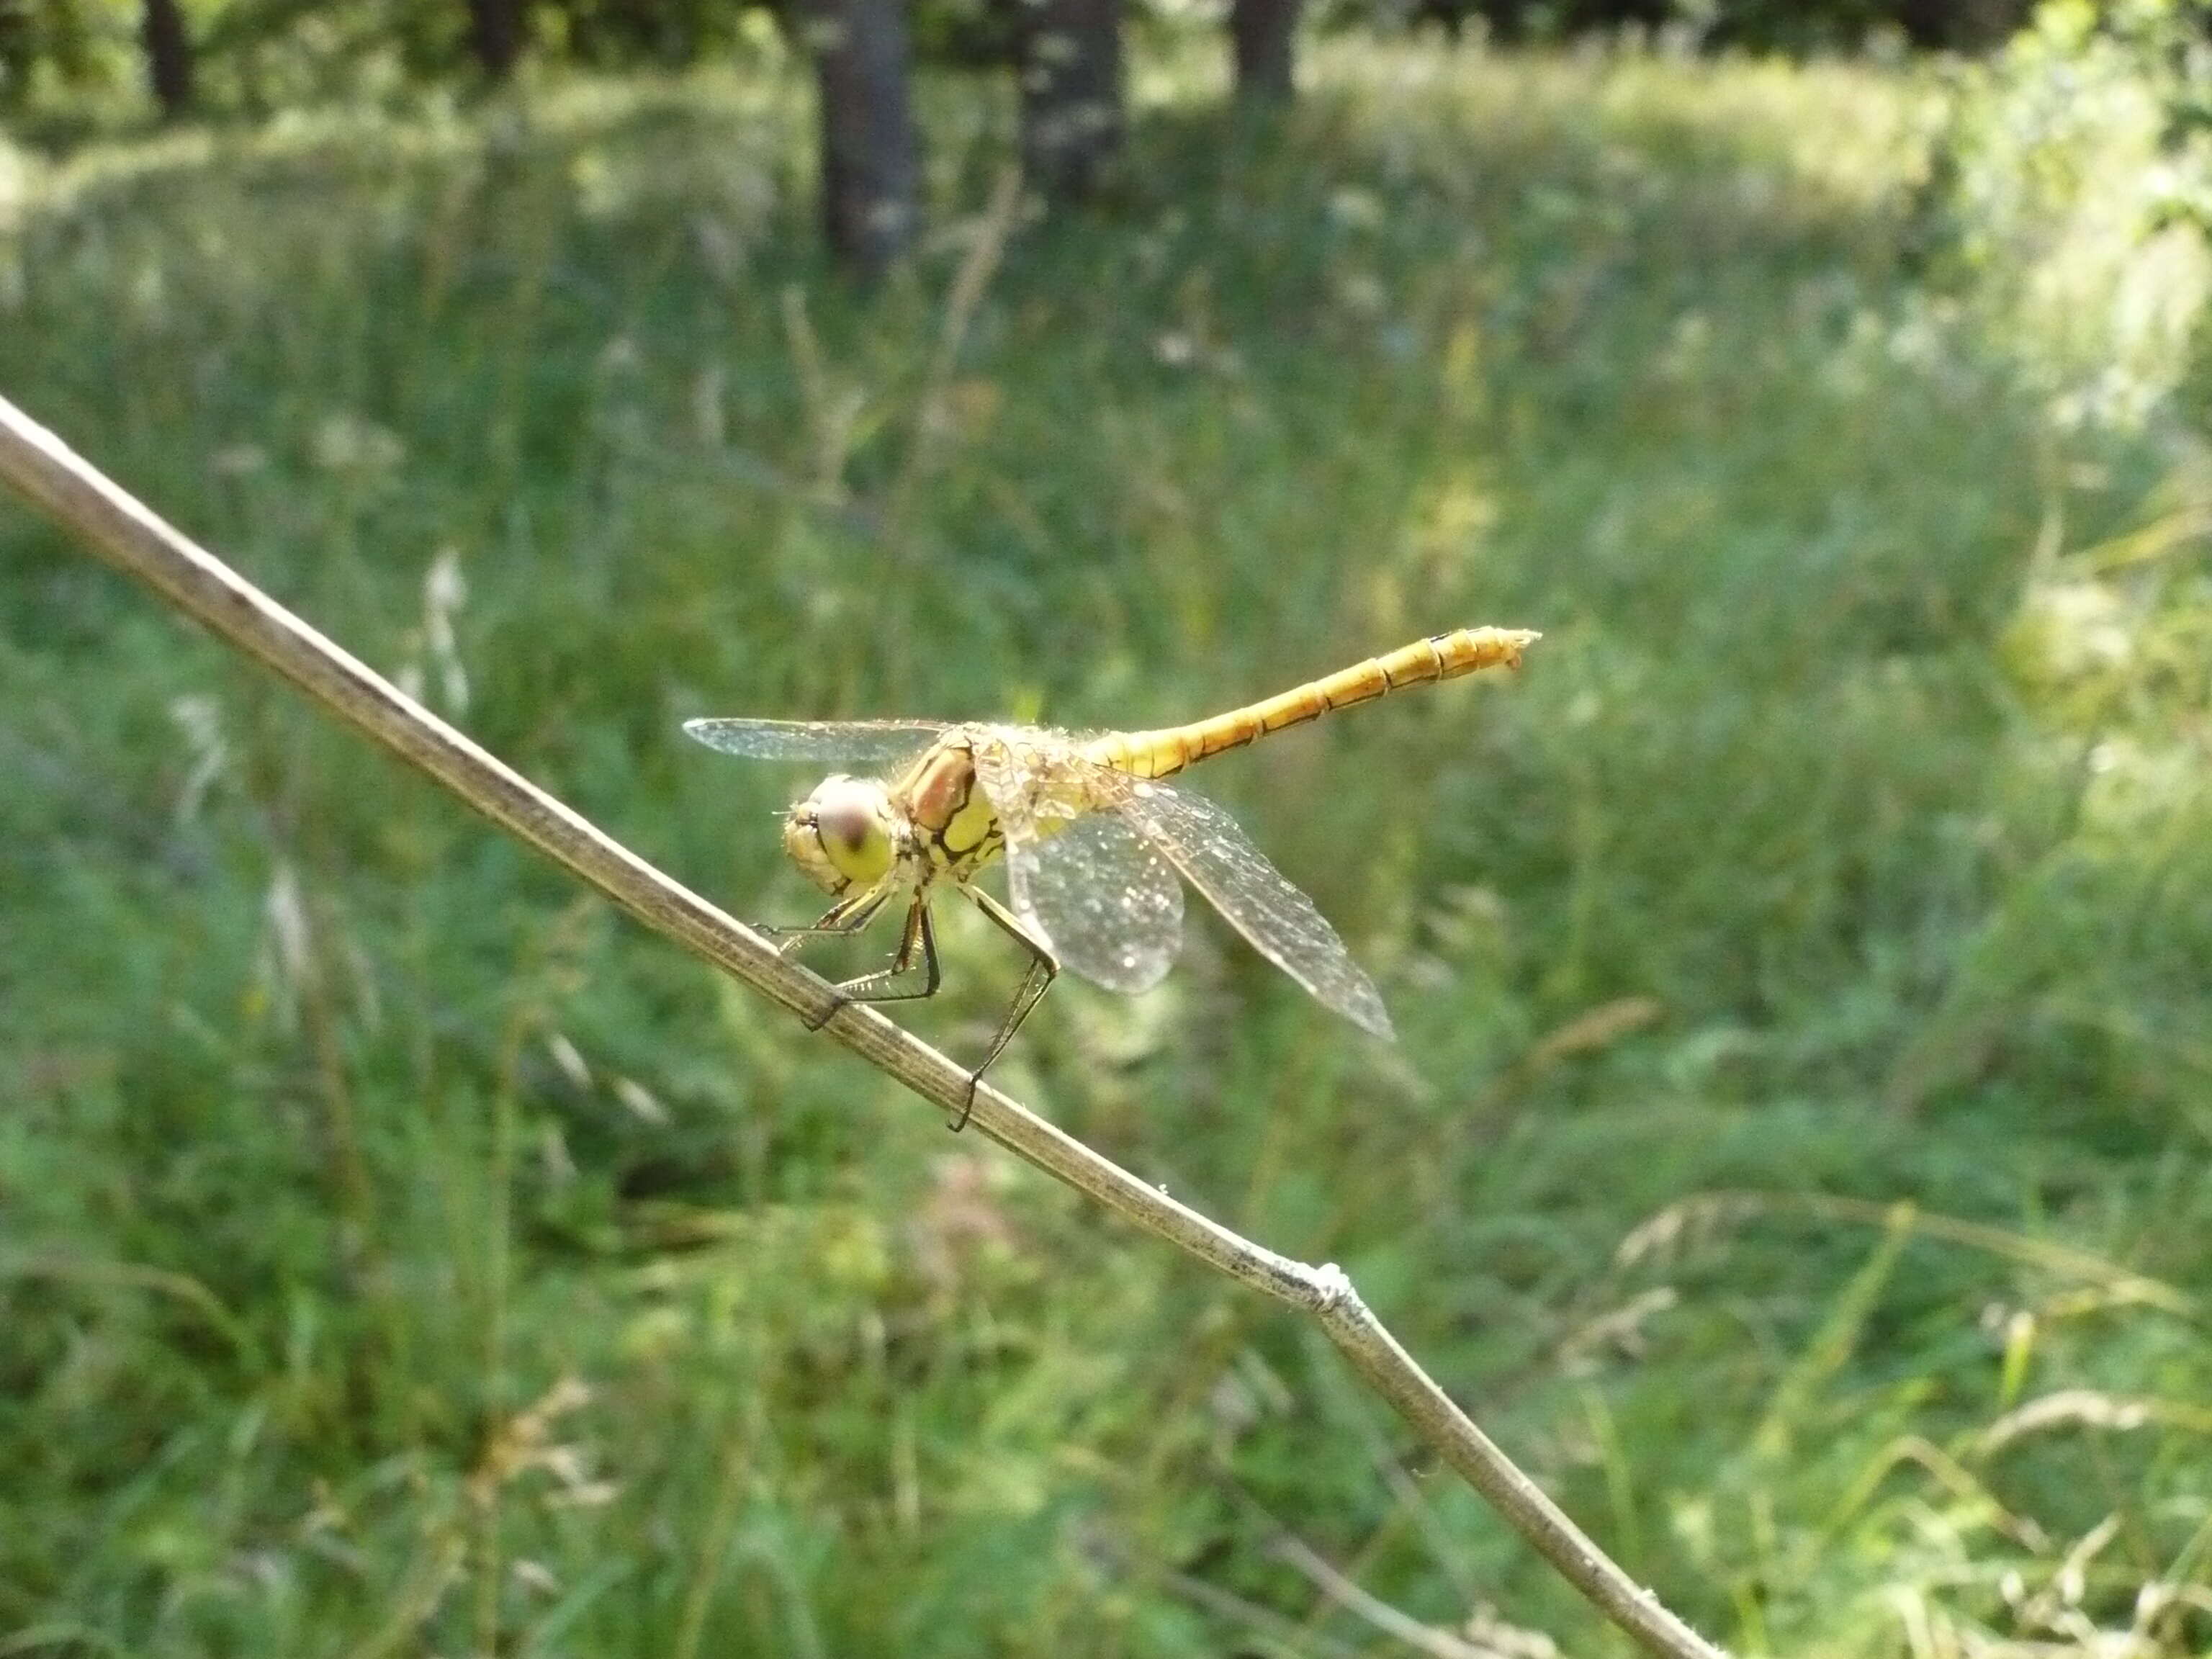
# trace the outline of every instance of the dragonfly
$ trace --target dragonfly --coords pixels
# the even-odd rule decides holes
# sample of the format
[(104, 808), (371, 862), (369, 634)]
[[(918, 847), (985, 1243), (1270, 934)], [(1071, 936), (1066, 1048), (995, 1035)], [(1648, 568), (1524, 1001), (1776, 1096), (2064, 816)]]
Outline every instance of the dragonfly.
[[(686, 721), (686, 734), (721, 752), (754, 759), (881, 769), (868, 776), (834, 771), (781, 816), (786, 854), (834, 902), (811, 925), (768, 927), (787, 954), (817, 939), (856, 935), (903, 897), (904, 925), (887, 968), (837, 984), (837, 1006), (931, 998), (942, 985), (932, 900), (949, 887), (1024, 950), (1028, 966), (989, 1048), (972, 1073), (956, 1130), (965, 1124), (980, 1081), (1064, 969), (1116, 993), (1139, 994), (1162, 981), (1180, 948), (1186, 882), (1259, 952), (1323, 1005), (1384, 1041), (1395, 1036), (1378, 990), (1310, 898), (1279, 872), (1222, 807), (1163, 781), (1202, 760), (1406, 687), (1520, 664), (1534, 631), (1483, 627), (1437, 635), (1212, 718), (1160, 730), (1079, 733), (1034, 726), (898, 720), (829, 721), (715, 717)], [(1004, 862), (1008, 898), (1002, 903), (976, 881), (986, 867)]]

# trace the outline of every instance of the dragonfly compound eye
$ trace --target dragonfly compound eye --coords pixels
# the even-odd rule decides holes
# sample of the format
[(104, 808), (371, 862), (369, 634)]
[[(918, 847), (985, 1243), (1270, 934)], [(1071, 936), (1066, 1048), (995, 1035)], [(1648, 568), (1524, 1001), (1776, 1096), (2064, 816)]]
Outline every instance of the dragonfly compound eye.
[(837, 775), (823, 781), (806, 800), (793, 807), (786, 823), (784, 839), (787, 852), (817, 884), (835, 893), (851, 884), (870, 885), (890, 872), (896, 856), (890, 805), (884, 789), (878, 784)]

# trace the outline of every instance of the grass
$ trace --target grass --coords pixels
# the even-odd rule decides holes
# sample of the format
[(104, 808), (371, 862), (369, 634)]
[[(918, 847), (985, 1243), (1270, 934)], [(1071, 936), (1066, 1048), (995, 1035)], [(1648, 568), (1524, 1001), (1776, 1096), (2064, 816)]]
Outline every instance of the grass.
[[(1205, 778), (1376, 968), (1404, 1042), (1381, 1054), (1203, 922), (1169, 986), (1139, 1001), (1060, 990), (1007, 1059), (1005, 1081), (1075, 1131), (1279, 1249), (1345, 1263), (1393, 1328), (1629, 1566), (1709, 1632), (1746, 1651), (1924, 1655), (2127, 1632), (2173, 1654), (2211, 1640), (2209, 1019), (2203, 488), (2185, 387), (2149, 419), (2091, 419), (2055, 396), (2008, 276), (1946, 257), (1936, 155), (1953, 88), (1908, 70), (1344, 46), (1279, 132), (1231, 125), (1210, 76), (1173, 58), (1147, 67), (1128, 198), (1018, 237), (944, 374), (944, 298), (1007, 142), (1004, 106), (948, 83), (929, 102), (938, 236), (908, 280), (859, 297), (812, 262), (799, 88), (776, 74), (568, 86), (473, 116), (335, 114), (12, 162), (0, 206), (0, 387), (308, 617), (667, 869), (763, 918), (805, 908), (768, 817), (802, 781), (684, 744), (691, 714), (920, 714), (1163, 724), (1463, 622), (1546, 629), (1522, 679), (1425, 691), (1218, 763)], [(1328, 1353), (1273, 1311), (1120, 1232), (604, 911), (9, 509), (0, 510), (0, 1651), (46, 1654), (1328, 1654), (1389, 1650), (1295, 1569), (1285, 1530), (1414, 1617), (1604, 1651), (1610, 1638), (1470, 1496), (1417, 1462)], [(949, 996), (914, 1023), (956, 1050), (981, 1042), (1016, 970), (985, 932), (956, 933)]]

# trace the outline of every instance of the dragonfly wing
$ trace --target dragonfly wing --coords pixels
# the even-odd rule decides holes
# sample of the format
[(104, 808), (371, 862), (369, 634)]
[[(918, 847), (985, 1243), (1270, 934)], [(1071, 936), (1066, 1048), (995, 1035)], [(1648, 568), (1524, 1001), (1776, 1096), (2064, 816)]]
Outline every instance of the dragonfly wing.
[(1180, 793), (1162, 784), (1132, 781), (1119, 807), (1122, 815), (1255, 948), (1318, 1000), (1377, 1037), (1395, 1039), (1395, 1031), (1373, 981), (1353, 962), (1338, 934), (1307, 896), (1288, 881), (1258, 849), (1225, 810), (1200, 797)]
[(1085, 759), (1060, 734), (1036, 728), (1000, 727), (975, 730), (971, 742), (977, 776), (998, 817), (1005, 839), (1011, 902), (1018, 914), (1043, 933), (1064, 966), (1095, 983), (1130, 994), (1149, 989), (1164, 977), (1181, 945), (1182, 902), (1180, 882), (1158, 853), (1116, 816), (1096, 809), (1113, 799), (1124, 781)]
[(1181, 883), (1159, 853), (1112, 813), (1093, 812), (1075, 817), (1053, 833), (1008, 838), (1009, 890), (1014, 909), (1042, 931), (1065, 966), (1094, 983), (1129, 994), (1148, 990), (1164, 978), (1181, 945), (1182, 908)]
[(867, 763), (892, 762), (907, 758), (924, 748), (949, 728), (945, 724), (923, 721), (838, 721), (807, 722), (748, 719), (695, 719), (684, 723), (686, 734), (710, 747), (732, 755), (765, 760)]

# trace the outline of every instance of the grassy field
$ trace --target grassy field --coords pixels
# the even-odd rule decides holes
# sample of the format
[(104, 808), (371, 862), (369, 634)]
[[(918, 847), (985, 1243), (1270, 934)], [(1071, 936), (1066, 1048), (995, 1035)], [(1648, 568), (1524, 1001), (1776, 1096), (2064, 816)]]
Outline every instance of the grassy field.
[[(2068, 222), (1962, 217), (1953, 84), (1921, 71), (1340, 46), (1280, 131), (1236, 127), (1208, 75), (1176, 60), (1146, 68), (1129, 195), (1093, 219), (1021, 228), (969, 318), (948, 300), (1009, 141), (1004, 103), (950, 82), (929, 99), (936, 236), (908, 278), (860, 297), (813, 261), (802, 87), (770, 64), (683, 82), (572, 85), (485, 112), (335, 113), (39, 159), (0, 149), (0, 389), (322, 627), (660, 865), (751, 917), (805, 913), (769, 815), (809, 779), (709, 755), (676, 730), (694, 714), (1008, 715), (1076, 724), (1164, 724), (1464, 623), (1543, 629), (1524, 676), (1411, 695), (1218, 763), (1203, 777), (1376, 969), (1403, 1042), (1381, 1051), (1204, 921), (1167, 987), (1139, 1000), (1056, 991), (1000, 1079), (1070, 1129), (1277, 1249), (1343, 1263), (1407, 1343), (1613, 1553), (1706, 1632), (1747, 1652), (2198, 1654), (2212, 1644), (2212, 712), (2207, 463), (2189, 374), (2152, 384), (2091, 323), (2129, 311), (2132, 262), (2066, 265)], [(2, 503), (0, 513), (0, 1654), (1344, 1655), (1401, 1651), (1298, 1570), (1303, 1545), (1406, 1613), (1528, 1659), (1622, 1647), (1292, 1321), (1115, 1226), (649, 938)], [(983, 1040), (1018, 967), (987, 932), (952, 929), (949, 994), (912, 1023), (959, 1053)]]

